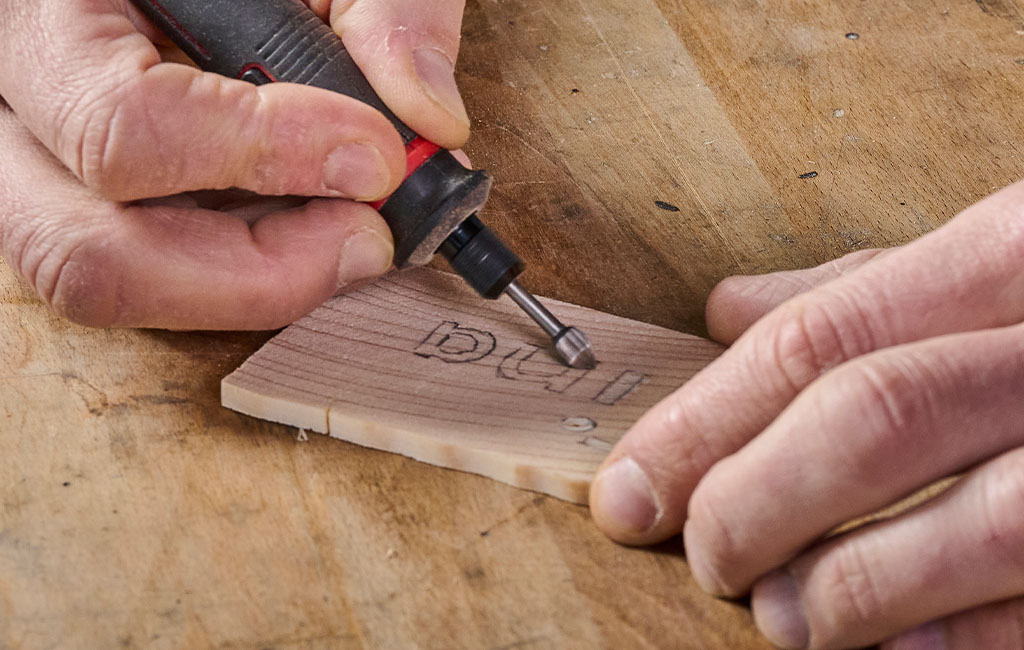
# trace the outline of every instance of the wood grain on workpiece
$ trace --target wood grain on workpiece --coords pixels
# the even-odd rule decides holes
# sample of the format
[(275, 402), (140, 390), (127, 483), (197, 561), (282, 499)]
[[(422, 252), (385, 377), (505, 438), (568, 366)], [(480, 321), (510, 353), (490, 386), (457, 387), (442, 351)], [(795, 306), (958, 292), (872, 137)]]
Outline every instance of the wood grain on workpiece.
[[(0, 648), (410, 648), (767, 648), (742, 606), (711, 599), (694, 586), (676, 540), (653, 551), (616, 547), (594, 529), (584, 508), (475, 477), (317, 436), (297, 443), (294, 428), (255, 421), (219, 406), (219, 381), (269, 339), (269, 335), (85, 330), (52, 316), (4, 266), (0, 268)], [(1024, 176), (1019, 150), (1024, 118), (1017, 109), (1024, 92), (1024, 25), (1016, 3), (992, 0), (921, 0), (917, 2), (632, 0), (468, 0), (459, 77), (475, 127), (467, 152), (497, 177), (496, 189), (484, 217), (529, 263), (526, 286), (539, 293), (655, 325), (700, 334), (704, 299), (716, 281), (729, 274), (806, 266), (858, 248), (899, 244), (933, 228), (993, 189)]]
[(589, 337), (598, 360), (596, 368), (569, 368), (554, 356), (548, 336), (510, 300), (482, 301), (460, 277), (428, 269), (417, 269), (385, 277), (358, 291), (335, 297), (279, 334), (222, 382), (222, 404), (241, 413), (322, 433), (373, 448), (395, 452), (436, 465), (467, 471), (578, 503), (587, 503), (590, 483), (598, 467), (633, 422), (716, 358), (724, 349), (715, 342), (557, 301), (546, 301), (548, 308), (562, 321), (581, 329)]

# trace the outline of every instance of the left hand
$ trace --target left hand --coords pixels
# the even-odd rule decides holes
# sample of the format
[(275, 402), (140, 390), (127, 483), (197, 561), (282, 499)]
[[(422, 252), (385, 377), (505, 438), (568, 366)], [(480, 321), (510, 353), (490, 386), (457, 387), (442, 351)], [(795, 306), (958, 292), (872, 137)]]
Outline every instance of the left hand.
[[(751, 591), (755, 623), (775, 644), (792, 648), (848, 648), (883, 642), (889, 649), (1024, 648), (1024, 318), (1024, 183), (1018, 183), (971, 207), (942, 228), (896, 250), (859, 252), (815, 269), (727, 280), (717, 287), (708, 302), (708, 331), (732, 349), (641, 419), (607, 458), (590, 491), (595, 522), (615, 540), (632, 544), (651, 544), (682, 532), (694, 579), (712, 594), (734, 597)], [(840, 525), (877, 511), (934, 482), (963, 471), (968, 474), (939, 497), (906, 512), (839, 535), (828, 535)]]

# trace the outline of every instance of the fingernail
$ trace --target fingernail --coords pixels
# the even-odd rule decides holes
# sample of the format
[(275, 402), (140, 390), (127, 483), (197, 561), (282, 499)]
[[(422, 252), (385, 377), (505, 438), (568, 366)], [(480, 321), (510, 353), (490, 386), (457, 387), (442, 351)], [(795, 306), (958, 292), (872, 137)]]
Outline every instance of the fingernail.
[(338, 273), (338, 287), (341, 288), (361, 280), (378, 276), (386, 272), (392, 264), (393, 252), (393, 243), (374, 230), (366, 229), (358, 231), (349, 237), (343, 246)]
[(387, 191), (390, 181), (390, 171), (382, 155), (376, 148), (363, 143), (351, 142), (343, 145), (333, 151), (328, 157), (324, 165), (323, 176), (326, 187), (342, 194), (346, 197), (361, 200), (381, 198)]
[(797, 650), (807, 647), (809, 640), (809, 629), (800, 599), (799, 589), (795, 580), (788, 571), (780, 570), (768, 575), (755, 587), (752, 603), (755, 623), (764, 635), (773, 643), (782, 648)]
[(944, 627), (935, 621), (919, 627), (886, 643), (881, 646), (883, 650), (944, 650), (946, 643)]
[(428, 47), (415, 50), (413, 56), (415, 69), (428, 95), (455, 118), (464, 124), (469, 124), (469, 119), (455, 80), (453, 61), (440, 50)]
[(663, 513), (647, 476), (639, 465), (632, 458), (626, 457), (619, 460), (603, 471), (595, 479), (594, 504), (599, 510), (598, 516), (602, 519), (603, 524), (609, 525), (622, 532), (635, 534), (647, 532), (657, 524)]

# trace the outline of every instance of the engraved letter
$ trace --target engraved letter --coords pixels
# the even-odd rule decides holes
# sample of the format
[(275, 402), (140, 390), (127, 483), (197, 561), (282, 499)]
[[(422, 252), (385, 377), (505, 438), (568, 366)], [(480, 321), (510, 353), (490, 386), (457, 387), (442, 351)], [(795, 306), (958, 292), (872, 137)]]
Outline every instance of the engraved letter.
[(495, 349), (496, 343), (494, 336), (487, 332), (470, 328), (462, 327), (456, 322), (446, 321), (437, 327), (414, 351), (416, 355), (425, 358), (437, 358), (447, 363), (468, 363), (478, 361), (486, 357)]
[(562, 393), (587, 374), (590, 370), (568, 368), (552, 360), (548, 361), (532, 358), (541, 348), (529, 344), (525, 344), (504, 358), (497, 370), (497, 376), (506, 379), (531, 382), (543, 384), (546, 390), (557, 393)]
[(627, 370), (621, 374), (604, 388), (594, 399), (598, 403), (611, 406), (615, 404), (638, 387), (646, 380), (646, 376), (631, 370)]

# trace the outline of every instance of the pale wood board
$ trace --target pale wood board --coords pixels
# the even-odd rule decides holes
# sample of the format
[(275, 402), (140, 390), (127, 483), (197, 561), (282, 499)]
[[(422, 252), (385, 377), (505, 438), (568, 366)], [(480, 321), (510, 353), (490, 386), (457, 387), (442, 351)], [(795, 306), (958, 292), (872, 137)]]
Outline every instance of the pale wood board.
[(546, 336), (509, 298), (485, 302), (457, 276), (424, 268), (390, 275), (354, 293), (338, 296), (283, 331), (222, 382), (222, 404), (242, 413), (322, 433), (365, 446), (394, 452), (436, 465), (471, 472), (578, 503), (586, 503), (590, 480), (603, 458), (640, 415), (717, 357), (724, 348), (715, 342), (557, 301), (544, 301), (561, 320), (579, 327), (590, 337), (600, 363), (593, 370), (568, 368), (553, 356)]
[[(585, 508), (485, 479), (317, 436), (297, 443), (295, 428), (248, 418), (220, 406), (219, 382), (270, 338), (270, 334), (91, 331), (56, 318), (0, 263), (0, 648), (295, 650), (419, 648), (451, 650), (656, 649), (768, 650), (743, 605), (709, 598), (691, 579), (678, 539), (651, 550), (616, 547), (594, 527)], [(1023, 177), (1024, 22), (1019, 4), (1003, 0), (921, 0), (917, 2), (636, 0), (468, 0), (457, 75), (474, 125), (467, 153), (497, 178), (484, 218), (528, 262), (528, 285), (540, 294), (692, 334), (702, 333), (705, 296), (722, 276), (817, 264), (857, 248), (903, 244), (994, 189)], [(674, 205), (679, 213), (658, 208), (655, 199)]]

